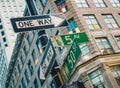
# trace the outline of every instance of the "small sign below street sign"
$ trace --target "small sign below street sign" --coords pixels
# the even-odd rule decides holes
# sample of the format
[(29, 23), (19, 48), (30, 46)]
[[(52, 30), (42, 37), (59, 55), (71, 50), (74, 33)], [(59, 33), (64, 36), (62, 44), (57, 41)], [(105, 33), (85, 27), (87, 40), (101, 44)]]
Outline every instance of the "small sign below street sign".
[(41, 65), (42, 71), (43, 73), (45, 78), (46, 78), (50, 71), (50, 70), (52, 67), (53, 62), (55, 61), (56, 53), (52, 43), (50, 39), (49, 40), (45, 50), (41, 61)]
[(59, 47), (64, 46), (71, 45), (74, 39), (76, 39), (76, 42), (79, 44), (87, 42), (89, 42), (89, 40), (85, 32), (83, 32), (79, 33), (69, 34), (57, 36), (51, 36), (51, 39), (55, 47)]
[(10, 19), (15, 32), (19, 32), (28, 31), (42, 29), (47, 29), (59, 27), (63, 27), (68, 26), (68, 23), (66, 19), (65, 18), (64, 14), (60, 13), (57, 13), (49, 15), (36, 16), (22, 17), (16, 18), (12, 18)]

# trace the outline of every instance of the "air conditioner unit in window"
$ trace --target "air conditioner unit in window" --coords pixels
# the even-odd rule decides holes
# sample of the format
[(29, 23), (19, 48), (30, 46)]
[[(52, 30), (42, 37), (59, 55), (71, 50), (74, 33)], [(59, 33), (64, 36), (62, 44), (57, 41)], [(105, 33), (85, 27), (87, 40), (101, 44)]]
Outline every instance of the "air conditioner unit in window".
[(102, 54), (108, 54), (108, 52), (106, 48), (102, 48), (104, 49), (101, 49)]

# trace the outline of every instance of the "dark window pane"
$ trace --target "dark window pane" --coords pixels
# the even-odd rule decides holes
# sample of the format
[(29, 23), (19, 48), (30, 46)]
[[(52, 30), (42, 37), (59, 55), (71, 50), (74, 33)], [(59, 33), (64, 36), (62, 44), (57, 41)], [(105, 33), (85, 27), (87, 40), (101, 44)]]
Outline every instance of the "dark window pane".
[(9, 46), (7, 45), (9, 44), (5, 44), (5, 47)]
[(4, 36), (3, 41), (6, 42), (6, 38)]
[(47, 36), (43, 36), (39, 38), (41, 42), (42, 47), (43, 46), (47, 44), (48, 40)]
[(4, 31), (1, 32), (2, 36), (5, 35)]
[(68, 8), (65, 0), (56, 0), (55, 2), (58, 8), (59, 12), (64, 12), (68, 11)]
[(42, 36), (40, 35), (46, 34), (45, 31), (46, 30), (42, 30), (38, 32), (38, 36)]
[(0, 29), (3, 29), (3, 27), (4, 26), (0, 25)]
[(27, 88), (25, 82), (25, 81), (22, 77), (22, 80), (21, 80), (23, 88)]
[(25, 75), (27, 82), (28, 84), (30, 80), (29, 75), (27, 70), (26, 68), (24, 75), (25, 73)]
[(30, 71), (31, 75), (32, 75), (34, 71), (33, 68), (31, 61), (29, 59), (28, 66), (28, 67)]
[(37, 88), (39, 88), (38, 82), (36, 78), (34, 82), (34, 87)]
[(35, 51), (36, 50), (33, 50), (32, 55), (34, 62), (35, 67), (38, 63), (38, 60), (37, 55)]

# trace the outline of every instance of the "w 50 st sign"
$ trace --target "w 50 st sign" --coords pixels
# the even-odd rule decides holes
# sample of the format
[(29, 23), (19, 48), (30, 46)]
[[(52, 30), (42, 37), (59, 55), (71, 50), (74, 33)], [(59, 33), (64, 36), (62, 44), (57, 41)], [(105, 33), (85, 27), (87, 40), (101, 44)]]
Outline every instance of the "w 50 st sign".
[[(65, 82), (67, 80), (66, 76), (69, 78), (71, 74), (71, 73), (73, 70), (78, 60), (80, 55), (81, 55), (81, 51), (78, 45), (75, 40), (74, 40), (72, 44), (69, 52), (66, 58), (62, 67), (62, 69), (61, 74), (64, 76), (62, 76)], [(63, 72), (63, 70), (64, 70), (64, 71)], [(65, 75), (65, 73), (66, 73), (66, 74)]]

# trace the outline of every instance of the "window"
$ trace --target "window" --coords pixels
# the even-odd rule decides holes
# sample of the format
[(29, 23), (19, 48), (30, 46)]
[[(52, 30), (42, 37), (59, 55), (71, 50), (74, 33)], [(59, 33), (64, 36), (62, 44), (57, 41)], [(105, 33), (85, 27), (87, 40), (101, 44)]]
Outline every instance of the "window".
[(12, 81), (14, 88), (15, 86), (15, 81), (13, 76), (12, 79), (13, 77)]
[(8, 6), (8, 9), (9, 11), (13, 9), (12, 8), (11, 6)]
[(1, 48), (1, 44), (0, 42), (0, 46)]
[(27, 46), (24, 46), (23, 49), (25, 53), (26, 55), (27, 53)]
[(24, 73), (25, 75), (25, 77), (27, 81), (28, 84), (30, 80), (30, 79), (27, 69), (26, 69)]
[[(48, 42), (48, 38), (47, 39), (46, 32), (44, 30), (38, 32), (38, 36), (40, 37), (38, 39), (37, 41), (41, 42), (41, 44), (42, 46), (45, 46), (47, 43)], [(42, 42), (41, 42), (42, 41)]]
[(118, 26), (115, 20), (111, 14), (107, 14), (109, 15), (102, 15), (106, 24), (107, 24), (108, 28), (118, 28)]
[(107, 38), (99, 38), (95, 39), (96, 42), (98, 47), (101, 51), (101, 52), (105, 54), (108, 53), (113, 53), (114, 51)]
[(5, 47), (9, 46), (7, 45), (9, 44), (5, 44)]
[(36, 45), (37, 45), (39, 52), (39, 53), (41, 56), (43, 52), (41, 43), (40, 39), (37, 39)]
[(15, 36), (14, 35), (10, 35), (12, 41), (13, 40), (14, 41), (15, 40)]
[(105, 84), (105, 82), (103, 78), (102, 73), (100, 69), (97, 70), (93, 72), (88, 75), (90, 79), (92, 82), (94, 88), (105, 88), (104, 82)]
[(19, 88), (21, 88), (21, 85), (19, 85)]
[(89, 53), (90, 51), (88, 46), (86, 45), (88, 44), (81, 44), (80, 47), (82, 54), (83, 55), (85, 55)]
[(22, 64), (20, 62), (17, 67), (19, 72), (20, 74), (22, 70)]
[(68, 20), (69, 25), (68, 26), (67, 28), (70, 34), (71, 33), (80, 32), (80, 31), (75, 20), (73, 19), (75, 18), (72, 18)]
[(23, 65), (25, 60), (24, 58), (25, 57), (21, 56), (20, 59), (22, 63)]
[(90, 30), (96, 30), (101, 28), (97, 20), (94, 15), (88, 15), (84, 16), (84, 18), (86, 22), (87, 23)]
[(113, 76), (117, 82), (117, 83), (120, 87), (120, 65), (116, 66), (111, 66), (110, 69), (112, 73)]
[(105, 0), (93, 0), (97, 8), (98, 7), (106, 7), (106, 5), (104, 1)]
[(4, 5), (6, 3), (2, 0), (1, 1), (1, 5)]
[(35, 50), (32, 51), (32, 55), (34, 62), (35, 67), (38, 63), (38, 60), (37, 55), (35, 51)]
[(34, 71), (33, 68), (31, 61), (29, 59), (28, 63), (28, 67), (30, 71), (31, 75), (32, 75)]
[(4, 11), (4, 16), (8, 16), (8, 12), (6, 11)]
[(67, 8), (66, 0), (56, 0), (55, 2), (59, 11), (59, 12), (63, 12), (63, 13), (67, 11), (68, 11), (68, 6)]
[(3, 29), (3, 27), (0, 23), (0, 29)]
[(1, 32), (2, 36), (6, 35), (5, 34), (4, 31)]
[(38, 32), (38, 36), (40, 37), (41, 35), (45, 35), (46, 34), (45, 30), (42, 30)]
[(34, 86), (35, 88), (39, 88), (38, 82), (36, 78), (34, 81)]
[(6, 38), (4, 36), (3, 41), (6, 42)]
[(16, 68), (15, 70), (15, 78), (17, 82), (19, 78), (19, 74)]
[(115, 38), (119, 47), (120, 47), (120, 36), (116, 36)]
[(6, 11), (7, 8), (4, 6), (2, 6), (2, 10)]
[(15, 2), (15, 0), (12, 0), (12, 2)]
[(30, 45), (32, 42), (33, 36), (32, 32), (27, 36), (27, 40)]
[(114, 8), (115, 7), (120, 7), (120, 0), (110, 0), (110, 1)]
[(44, 46), (47, 44), (48, 40), (47, 36), (46, 35), (42, 35), (39, 39), (41, 42), (42, 40), (41, 45)]
[(51, 12), (50, 8), (49, 10), (48, 8), (47, 14), (50, 14)]
[(84, 8), (89, 7), (89, 6), (86, 0), (75, 0), (75, 2), (76, 2), (78, 7)]
[(27, 40), (30, 45), (32, 41), (32, 40), (29, 34), (27, 37)]
[(27, 88), (25, 82), (24, 78), (23, 77), (21, 81), (23, 88)]

